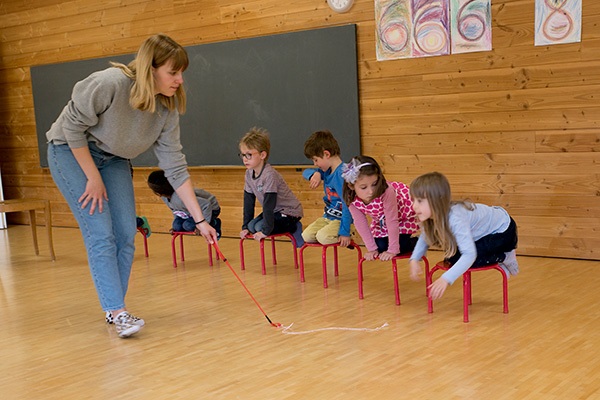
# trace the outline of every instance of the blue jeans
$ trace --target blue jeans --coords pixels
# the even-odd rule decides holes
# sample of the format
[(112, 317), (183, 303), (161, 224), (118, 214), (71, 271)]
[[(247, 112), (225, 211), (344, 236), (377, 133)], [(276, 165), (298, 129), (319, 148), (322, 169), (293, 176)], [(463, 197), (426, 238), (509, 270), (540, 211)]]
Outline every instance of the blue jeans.
[(92, 278), (103, 310), (114, 311), (125, 307), (125, 299), (135, 251), (136, 215), (134, 193), (129, 160), (101, 151), (94, 143), (89, 143), (90, 152), (104, 182), (109, 200), (104, 202), (102, 214), (96, 209), (93, 215), (89, 215), (90, 203), (83, 209), (77, 199), (85, 192), (87, 178), (67, 145), (55, 145), (51, 143), (48, 146), (48, 162), (53, 179), (67, 202), (82, 232)]

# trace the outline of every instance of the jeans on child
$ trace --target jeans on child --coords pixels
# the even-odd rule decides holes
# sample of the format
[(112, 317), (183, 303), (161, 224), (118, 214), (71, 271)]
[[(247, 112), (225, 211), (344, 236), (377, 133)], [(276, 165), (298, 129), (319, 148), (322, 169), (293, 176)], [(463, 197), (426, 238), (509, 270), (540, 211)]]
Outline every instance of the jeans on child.
[(68, 145), (55, 145), (51, 143), (48, 146), (48, 162), (53, 179), (67, 202), (80, 228), (86, 249), (92, 278), (102, 307), (107, 312), (125, 307), (125, 300), (135, 249), (136, 215), (133, 185), (130, 171), (129, 160), (102, 151), (93, 143), (89, 143), (90, 152), (103, 180), (109, 201), (103, 200), (103, 213), (99, 212), (98, 208), (90, 215), (91, 202), (83, 209), (78, 200), (85, 191), (88, 180)]

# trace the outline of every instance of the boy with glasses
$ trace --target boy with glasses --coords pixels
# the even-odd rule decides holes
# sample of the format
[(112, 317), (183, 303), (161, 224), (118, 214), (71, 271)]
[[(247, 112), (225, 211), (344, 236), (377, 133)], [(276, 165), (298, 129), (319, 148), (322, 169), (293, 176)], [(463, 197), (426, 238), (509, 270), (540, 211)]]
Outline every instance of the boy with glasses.
[[(296, 239), (298, 246), (304, 245), (301, 236), (301, 226), (299, 222), (303, 215), (302, 205), (290, 189), (282, 176), (268, 162), (270, 150), (270, 139), (267, 131), (263, 129), (254, 127), (241, 139), (239, 144), (240, 156), (247, 170), (245, 174), (243, 217), (242, 230), (239, 235), (243, 239), (251, 233), (255, 240), (260, 240), (272, 234), (291, 232)], [(256, 199), (262, 206), (262, 213), (254, 217)]]

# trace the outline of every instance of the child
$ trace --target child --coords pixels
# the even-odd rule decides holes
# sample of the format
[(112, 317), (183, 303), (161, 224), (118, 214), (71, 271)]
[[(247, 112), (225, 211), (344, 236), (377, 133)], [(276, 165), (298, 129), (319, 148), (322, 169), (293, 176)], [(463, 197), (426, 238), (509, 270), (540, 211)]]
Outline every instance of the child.
[(429, 295), (433, 300), (441, 298), (447, 287), (472, 266), (480, 266), (498, 263), (511, 275), (516, 275), (519, 271), (516, 257), (517, 237), (516, 223), (502, 207), (471, 203), (467, 201), (451, 201), (451, 192), (449, 183), (445, 176), (437, 172), (432, 172), (418, 177), (411, 183), (410, 193), (414, 203), (413, 207), (422, 225), (423, 231), (412, 254), (409, 264), (411, 279), (417, 280), (421, 272), (418, 260), (425, 254), (429, 246), (435, 246), (441, 248), (447, 261), (453, 266), (429, 286)]
[[(148, 178), (148, 185), (153, 192), (160, 197), (163, 201), (171, 210), (175, 217), (172, 226), (172, 230), (176, 232), (195, 232), (197, 224), (191, 216), (185, 205), (174, 189), (166, 178), (163, 170), (152, 171)], [(215, 196), (202, 189), (193, 189), (202, 213), (203, 217), (217, 232), (217, 238), (221, 237), (221, 221), (218, 217), (220, 213), (220, 206)]]
[(324, 195), (323, 199), (325, 204), (324, 215), (312, 223), (303, 231), (302, 235), (304, 242), (327, 244), (339, 243), (346, 248), (351, 242), (350, 227), (352, 223), (352, 217), (345, 203), (341, 197), (343, 192), (344, 182), (342, 175), (344, 165), (340, 157), (340, 149), (337, 141), (329, 131), (317, 131), (312, 134), (305, 143), (304, 153), (307, 158), (311, 159), (317, 168), (306, 169), (303, 173), (303, 177), (309, 181), (309, 188), (314, 189), (323, 181)]
[[(302, 205), (289, 188), (280, 173), (275, 170), (268, 162), (270, 150), (270, 139), (266, 130), (254, 127), (240, 141), (239, 146), (240, 152), (239, 154), (247, 170), (245, 174), (243, 217), (243, 223), (240, 237), (245, 238), (250, 232), (257, 241), (263, 239), (268, 235), (287, 232), (296, 233), (298, 224), (303, 215)], [(255, 203), (257, 199), (262, 204), (263, 210), (261, 214), (254, 218)], [(303, 244), (300, 235), (295, 235), (298, 247)]]
[[(400, 182), (387, 182), (378, 163), (373, 158), (366, 156), (357, 156), (352, 159), (344, 169), (342, 176), (346, 182), (343, 193), (344, 199), (353, 217), (355, 226), (363, 241), (368, 251), (364, 256), (365, 260), (373, 260), (378, 258), (382, 261), (388, 261), (398, 254), (409, 252), (413, 249), (418, 238), (411, 236), (418, 231), (418, 227), (409, 194), (408, 186)], [(367, 214), (372, 219), (370, 227), (367, 220)]]

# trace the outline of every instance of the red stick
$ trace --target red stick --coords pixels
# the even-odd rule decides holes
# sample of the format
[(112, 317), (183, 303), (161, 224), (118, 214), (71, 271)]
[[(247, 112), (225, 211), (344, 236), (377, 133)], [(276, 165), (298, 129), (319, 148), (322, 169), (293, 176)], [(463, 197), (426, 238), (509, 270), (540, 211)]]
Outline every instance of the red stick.
[(272, 322), (258, 302), (238, 275), (233, 268), (221, 251), (218, 246), (216, 242), (214, 242), (213, 245), (216, 251), (220, 257), (226, 264), (237, 279), (260, 310), (271, 325), (277, 328), (283, 326), (279, 323)]

